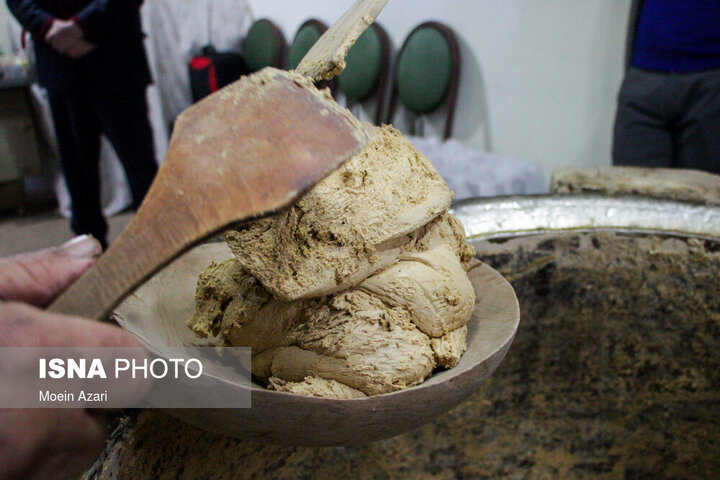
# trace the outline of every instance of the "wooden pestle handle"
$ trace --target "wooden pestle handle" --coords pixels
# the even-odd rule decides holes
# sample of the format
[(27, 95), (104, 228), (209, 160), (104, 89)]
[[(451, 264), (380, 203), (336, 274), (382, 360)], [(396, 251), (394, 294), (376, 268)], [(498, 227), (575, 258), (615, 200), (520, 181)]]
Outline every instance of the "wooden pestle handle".
[[(123, 298), (139, 286), (153, 274), (194, 245), (228, 223), (227, 205), (223, 205), (218, 209), (197, 207), (204, 205), (198, 198), (207, 187), (201, 179), (193, 183), (192, 176), (198, 176), (204, 167), (187, 163), (193, 155), (183, 143), (184, 137), (177, 142), (180, 146), (173, 146), (177, 136), (193, 138), (193, 132), (177, 135), (188, 123), (187, 118), (181, 115), (164, 161), (146, 197), (134, 218), (111, 246), (86, 272), (49, 306), (49, 310), (60, 313), (80, 315), (98, 320), (106, 319)], [(264, 207), (247, 200), (247, 193), (244, 202), (239, 201), (233, 213), (240, 220), (249, 216)], [(220, 186), (220, 178), (212, 178), (213, 172), (205, 168), (207, 181), (218, 184), (218, 188), (228, 189), (228, 185)]]
[[(167, 164), (174, 165), (172, 142), (164, 163), (146, 199), (136, 216), (108, 251), (79, 279), (50, 306), (49, 310), (61, 313), (78, 314), (97, 319), (105, 319), (123, 298), (161, 268), (200, 241), (227, 226), (231, 222), (227, 214), (231, 210), (233, 219), (237, 221), (268, 211), (287, 203), (327, 174), (327, 166), (311, 165), (310, 157), (322, 158), (322, 155), (305, 155), (306, 171), (298, 172), (301, 189), (292, 189), (286, 184), (284, 197), (276, 194), (275, 200), (283, 200), (273, 205), (251, 204), (241, 208), (238, 204), (225, 206), (225, 215), (213, 216), (224, 208), (213, 208), (212, 203), (226, 200), (206, 195), (209, 190), (238, 189), (238, 185), (254, 185), (245, 178), (237, 178), (233, 184), (220, 174), (213, 180), (206, 179), (205, 188), (195, 190), (191, 187), (204, 172), (189, 173), (194, 164), (187, 162), (188, 152), (194, 148), (188, 144), (196, 143), (214, 128), (206, 128), (187, 136), (186, 154), (176, 154), (178, 168), (167, 172)], [(358, 0), (315, 44), (301, 61), (296, 71), (315, 80), (329, 80), (343, 70), (347, 53), (356, 40), (375, 19), (389, 0)], [(334, 132), (336, 136), (346, 135), (344, 144), (323, 153), (345, 160), (367, 139), (356, 124), (352, 136), (335, 122), (343, 116), (333, 119), (326, 117), (331, 123), (319, 131)], [(281, 118), (265, 125), (277, 131), (274, 138), (296, 129), (302, 122), (284, 124)], [(272, 105), (262, 105), (254, 114), (247, 114), (243, 118), (263, 118), (263, 112), (273, 111)], [(194, 209), (192, 196), (204, 197), (205, 209)], [(275, 105), (276, 110), (293, 109), (289, 104)], [(319, 119), (316, 111), (306, 113), (306, 118)], [(282, 102), (288, 97), (276, 94), (275, 100)], [(179, 181), (183, 169), (187, 175), (184, 181)], [(206, 108), (204, 114), (220, 116)], [(188, 191), (178, 190), (178, 186), (188, 187)], [(254, 157), (263, 158), (258, 152), (252, 152)], [(260, 178), (265, 179), (267, 173), (260, 172)], [(245, 99), (253, 99), (253, 95), (243, 95)], [(205, 152), (198, 152), (196, 158), (201, 158)], [(277, 189), (270, 188), (269, 192), (279, 193)], [(295, 104), (295, 110), (300, 109), (300, 104)], [(277, 168), (276, 175), (284, 174)], [(295, 149), (285, 149), (296, 154)], [(194, 123), (186, 119), (185, 124)]]
[(54, 312), (79, 315), (98, 320), (107, 319), (111, 312), (124, 297), (126, 293), (134, 290), (153, 274), (195, 243), (197, 232), (191, 223), (177, 221), (176, 215), (159, 212), (153, 208), (141, 209), (120, 236), (89, 270), (67, 289), (48, 309)]
[(295, 71), (312, 78), (316, 81), (329, 80), (341, 73), (345, 66), (345, 58), (350, 48), (358, 38), (375, 19), (389, 0), (358, 0), (348, 11), (323, 34), (303, 58)]
[(367, 133), (357, 119), (333, 101), (315, 90), (310, 81), (293, 73), (269, 68), (234, 83), (189, 108), (178, 117), (166, 157), (138, 213), (106, 253), (48, 308), (52, 311), (103, 320), (123, 298), (166, 264), (205, 238), (235, 223), (272, 212), (287, 206), (359, 150), (368, 140)]

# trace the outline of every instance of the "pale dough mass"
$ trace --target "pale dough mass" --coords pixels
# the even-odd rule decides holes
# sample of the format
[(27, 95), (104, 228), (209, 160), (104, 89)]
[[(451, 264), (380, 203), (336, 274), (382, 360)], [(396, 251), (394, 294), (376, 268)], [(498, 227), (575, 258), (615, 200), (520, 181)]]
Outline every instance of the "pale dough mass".
[(253, 347), (252, 374), (268, 382), (269, 388), (301, 394), (347, 399), (391, 392), (419, 384), (437, 367), (454, 367), (464, 351), (467, 326), (476, 298), (466, 272), (474, 251), (465, 241), (461, 224), (447, 213), (453, 195), (429, 161), (392, 127), (366, 127), (374, 130), (372, 143), (321, 182), (290, 209), (274, 216), (254, 221), (225, 234), (235, 258), (208, 267), (200, 276), (196, 293), (196, 313), (188, 324), (198, 337), (217, 337), (222, 344)]

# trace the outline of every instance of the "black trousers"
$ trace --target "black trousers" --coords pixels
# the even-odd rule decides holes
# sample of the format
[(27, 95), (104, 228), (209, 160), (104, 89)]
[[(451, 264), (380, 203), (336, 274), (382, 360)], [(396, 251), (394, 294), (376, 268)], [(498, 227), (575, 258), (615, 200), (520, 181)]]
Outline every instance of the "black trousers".
[(613, 150), (613, 164), (623, 166), (660, 167), (674, 167), (696, 169), (720, 174), (720, 70), (692, 73), (675, 73), (653, 72), (630, 68), (627, 72), (618, 97), (618, 108), (614, 131)]
[(60, 153), (62, 168), (71, 198), (71, 228), (77, 234), (92, 234), (105, 245), (108, 226), (101, 209), (99, 165), (101, 132), (106, 135), (116, 152), (122, 164), (130, 185), (134, 209), (139, 206), (148, 190), (157, 171), (152, 134), (144, 88), (130, 91), (112, 92), (90, 92), (86, 91), (60, 92), (49, 92), (49, 99)]

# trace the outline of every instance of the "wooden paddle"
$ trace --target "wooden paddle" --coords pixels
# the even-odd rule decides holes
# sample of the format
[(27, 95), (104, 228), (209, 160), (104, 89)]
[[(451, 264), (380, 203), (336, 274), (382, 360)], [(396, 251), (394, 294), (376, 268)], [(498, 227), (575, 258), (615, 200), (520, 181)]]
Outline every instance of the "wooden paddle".
[(207, 97), (184, 112), (178, 117), (165, 159), (149, 192), (134, 218), (103, 256), (48, 308), (53, 311), (104, 320), (120, 301), (153, 274), (200, 241), (238, 222), (268, 214), (288, 206), (365, 145), (368, 139), (360, 122), (326, 95), (315, 90), (310, 79), (328, 78), (342, 70), (343, 59), (350, 46), (379, 13), (388, 0), (360, 0), (317, 41), (294, 73), (268, 68), (242, 79)]

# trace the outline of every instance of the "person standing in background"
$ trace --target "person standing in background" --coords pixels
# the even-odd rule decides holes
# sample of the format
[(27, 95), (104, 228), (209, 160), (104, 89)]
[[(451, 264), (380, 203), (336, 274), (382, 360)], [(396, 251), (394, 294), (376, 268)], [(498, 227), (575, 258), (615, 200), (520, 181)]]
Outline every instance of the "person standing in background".
[(720, 174), (720, 0), (633, 0), (626, 50), (626, 74), (619, 94), (613, 144), (613, 163), (618, 166), (671, 167), (698, 169)]
[(30, 32), (34, 43), (39, 84), (47, 89), (63, 172), (71, 198), (72, 208), (71, 228), (77, 234), (92, 234), (106, 247), (107, 223), (102, 213), (99, 170), (100, 156), (100, 135), (104, 133), (117, 153), (128, 179), (135, 209), (140, 205), (157, 172), (151, 126), (148, 119), (146, 88), (152, 82), (145, 50), (139, 10), (144, 0), (6, 0), (9, 9), (26, 30)]

